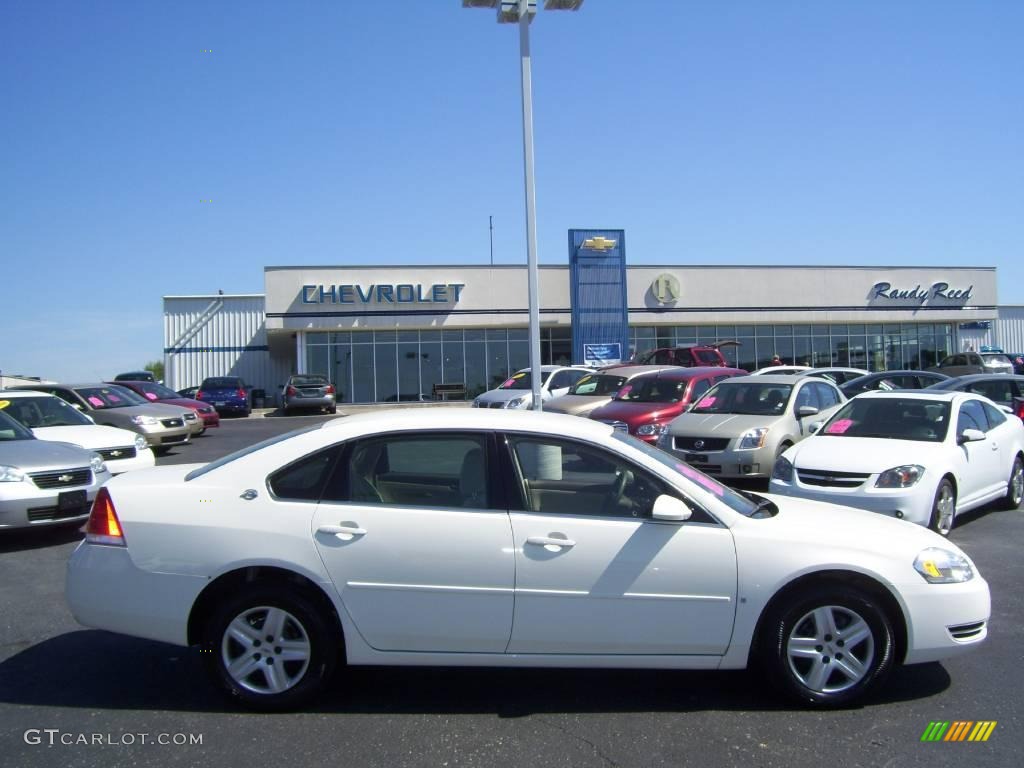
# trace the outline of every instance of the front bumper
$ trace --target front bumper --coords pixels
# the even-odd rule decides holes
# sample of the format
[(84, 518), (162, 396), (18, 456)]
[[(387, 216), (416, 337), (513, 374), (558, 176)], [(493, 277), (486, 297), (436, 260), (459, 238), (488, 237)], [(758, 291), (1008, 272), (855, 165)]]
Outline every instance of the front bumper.
[(196, 599), (209, 580), (201, 577), (151, 572), (139, 568), (133, 563), (126, 547), (99, 545), (82, 542), (73, 553), (67, 565), (65, 590), (67, 601), (76, 620), (86, 626), (179, 645), (187, 645), (187, 627), (189, 614)]
[[(40, 489), (30, 480), (0, 483), (0, 529), (42, 527), (65, 524), (87, 519), (92, 502), (98, 490), (112, 476), (108, 470), (100, 473), (93, 473), (92, 482), (88, 485), (81, 485), (65, 488)], [(86, 503), (76, 507), (60, 510), (58, 505), (60, 492), (86, 491)]]
[[(709, 475), (718, 477), (739, 478), (766, 478), (770, 477), (774, 463), (773, 447), (764, 447), (756, 449), (738, 450), (731, 447), (736, 438), (732, 438), (725, 449), (712, 451), (682, 450), (665, 447), (671, 454)], [(671, 434), (667, 440), (673, 441)]]
[(150, 447), (156, 448), (184, 444), (191, 440), (192, 428), (183, 422), (181, 427), (167, 427), (160, 423), (153, 425), (139, 425), (133, 428), (145, 438)]
[(903, 662), (910, 664), (937, 661), (968, 652), (984, 641), (987, 636), (991, 608), (989, 586), (983, 578), (977, 574), (970, 581), (959, 584), (929, 584), (922, 579), (920, 583), (900, 584), (898, 588), (907, 612), (908, 636), (907, 652)]
[(930, 519), (935, 489), (921, 481), (908, 488), (876, 488), (869, 484), (875, 481), (873, 475), (864, 485), (855, 489), (843, 489), (808, 486), (796, 480), (789, 482), (776, 479), (770, 481), (769, 492), (780, 495), (826, 502), (860, 509), (902, 519), (922, 525), (927, 525)]
[(211, 405), (209, 412), (197, 412), (197, 416), (202, 420), (203, 428), (215, 428), (219, 427), (220, 419), (219, 415)]

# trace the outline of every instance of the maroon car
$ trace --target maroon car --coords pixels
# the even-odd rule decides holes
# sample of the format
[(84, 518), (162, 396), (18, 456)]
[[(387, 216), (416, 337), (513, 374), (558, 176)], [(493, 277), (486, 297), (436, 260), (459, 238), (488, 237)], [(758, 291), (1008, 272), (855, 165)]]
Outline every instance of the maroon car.
[(212, 405), (196, 400), (183, 397), (178, 393), (161, 384), (148, 381), (122, 381), (116, 381), (117, 385), (129, 388), (148, 400), (154, 402), (180, 406), (194, 410), (203, 422), (203, 431), (208, 428), (219, 427), (219, 415)]
[(656, 443), (660, 435), (672, 420), (683, 412), (690, 403), (696, 400), (713, 385), (729, 377), (746, 375), (746, 370), (716, 366), (669, 369), (636, 377), (621, 389), (612, 401), (590, 413), (589, 418), (611, 424), (649, 443)]

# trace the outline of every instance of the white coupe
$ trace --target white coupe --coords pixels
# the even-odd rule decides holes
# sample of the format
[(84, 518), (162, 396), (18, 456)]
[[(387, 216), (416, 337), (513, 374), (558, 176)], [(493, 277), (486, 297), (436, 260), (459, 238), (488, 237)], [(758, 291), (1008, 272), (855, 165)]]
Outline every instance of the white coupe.
[(769, 489), (774, 493), (852, 506), (925, 525), (947, 536), (959, 514), (1000, 499), (1009, 510), (1018, 508), (1024, 495), (1024, 424), (1015, 415), (1008, 415), (985, 397), (967, 393), (936, 391), (865, 392), (848, 402), (814, 435), (789, 449), (776, 461)]
[(176, 644), (202, 646), (214, 677), (234, 699), (258, 709), (298, 707), (323, 687), (339, 661), (354, 665), (426, 665), (736, 669), (761, 661), (778, 689), (808, 705), (843, 706), (861, 698), (897, 663), (929, 662), (972, 650), (985, 639), (990, 611), (989, 587), (960, 548), (929, 531), (878, 515), (806, 501), (735, 492), (652, 446), (597, 421), (533, 412), (433, 409), (374, 413), (340, 419), (267, 441), (207, 465), (161, 467), (116, 477), (101, 491), (67, 571), (67, 597), (75, 617), (85, 625)]

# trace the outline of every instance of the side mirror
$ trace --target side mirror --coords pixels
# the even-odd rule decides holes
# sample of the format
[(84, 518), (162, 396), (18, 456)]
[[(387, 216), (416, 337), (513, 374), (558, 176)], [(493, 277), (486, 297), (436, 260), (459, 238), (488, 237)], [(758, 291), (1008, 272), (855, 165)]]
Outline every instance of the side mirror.
[(824, 425), (825, 421), (817, 421), (810, 424), (808, 428), (810, 434), (815, 434)]
[(692, 516), (692, 510), (682, 501), (674, 497), (667, 495), (660, 495), (655, 501), (652, 512), (652, 518), (658, 520), (680, 522), (687, 520)]
[(958, 444), (962, 444), (970, 442), (982, 441), (986, 439), (985, 433), (976, 429), (968, 428), (959, 434), (957, 440)]
[(819, 409), (817, 407), (805, 405), (806, 406), (800, 406), (797, 410), (797, 416), (800, 418), (816, 415), (819, 413)]

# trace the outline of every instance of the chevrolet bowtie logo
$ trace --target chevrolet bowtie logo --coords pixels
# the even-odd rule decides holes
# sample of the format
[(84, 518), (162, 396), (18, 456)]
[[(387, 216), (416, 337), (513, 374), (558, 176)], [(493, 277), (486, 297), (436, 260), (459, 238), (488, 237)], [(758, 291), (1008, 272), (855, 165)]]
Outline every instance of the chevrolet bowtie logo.
[(117, 457), (122, 455), (124, 453), (120, 450), (114, 450), (109, 453), (113, 457)]
[(581, 246), (583, 248), (600, 251), (612, 249), (617, 246), (617, 241), (612, 239), (608, 239), (602, 236), (598, 236), (584, 240)]
[(67, 474), (63, 474), (57, 477), (59, 482), (64, 483), (68, 483), (74, 480), (73, 475)]

